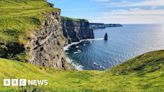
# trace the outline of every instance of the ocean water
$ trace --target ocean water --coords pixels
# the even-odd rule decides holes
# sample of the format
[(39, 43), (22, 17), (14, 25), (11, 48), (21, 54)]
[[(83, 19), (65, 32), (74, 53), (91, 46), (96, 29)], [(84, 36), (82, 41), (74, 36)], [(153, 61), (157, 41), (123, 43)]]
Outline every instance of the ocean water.
[[(127, 60), (147, 52), (151, 51), (164, 49), (164, 25), (123, 25), (123, 27), (111, 27), (104, 29), (102, 29), (94, 30), (95, 39), (91, 40), (84, 40), (78, 43), (70, 45), (68, 49), (65, 51), (67, 56), (71, 59), (74, 64), (79, 65), (80, 65), (82, 69), (87, 70), (103, 70), (109, 68), (110, 68)], [(104, 41), (103, 38), (106, 32), (107, 33), (108, 33), (109, 40), (108, 41)]]

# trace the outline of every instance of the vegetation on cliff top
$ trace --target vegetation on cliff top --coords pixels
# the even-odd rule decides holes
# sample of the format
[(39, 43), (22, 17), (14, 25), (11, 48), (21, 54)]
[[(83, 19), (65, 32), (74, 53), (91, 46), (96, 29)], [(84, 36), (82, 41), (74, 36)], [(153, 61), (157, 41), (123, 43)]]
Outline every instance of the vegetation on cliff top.
[(41, 23), (42, 18), (43, 20), (43, 15), (49, 13), (47, 12), (56, 11), (59, 9), (54, 9), (50, 3), (45, 2), (45, 0), (0, 0), (0, 41), (1, 43), (14, 42), (25, 43), (27, 38), (31, 35), (28, 35), (32, 32), (30, 31), (37, 30), (38, 27)]
[(47, 0), (0, 0), (0, 57), (13, 59), (15, 60), (26, 61), (28, 57), (23, 45), (26, 44), (29, 39), (34, 35), (32, 35), (34, 31), (39, 31), (40, 29), (41, 22), (44, 20), (46, 14), (48, 14), (52, 12), (56, 12), (60, 10), (52, 7), (53, 5), (47, 2), (45, 1)]
[[(104, 71), (64, 71), (56, 70), (48, 68), (39, 67), (25, 63), (8, 60), (4, 59), (0, 59), (0, 91), (5, 92), (21, 92), (27, 90), (34, 90), (37, 92), (49, 92), (121, 92), (119, 91), (128, 92), (163, 92), (164, 90), (164, 51), (155, 51), (157, 52), (152, 52), (141, 55), (115, 67), (110, 70)], [(5, 78), (21, 78), (32, 79), (43, 80), (47, 79), (49, 83), (47, 86), (38, 86), (16, 87), (5, 87), (2, 85), (4, 77)]]
[(73, 18), (62, 16), (61, 18), (64, 20), (69, 21), (67, 20), (73, 21), (77, 21), (78, 22), (82, 20), (88, 22), (88, 20), (84, 19)]

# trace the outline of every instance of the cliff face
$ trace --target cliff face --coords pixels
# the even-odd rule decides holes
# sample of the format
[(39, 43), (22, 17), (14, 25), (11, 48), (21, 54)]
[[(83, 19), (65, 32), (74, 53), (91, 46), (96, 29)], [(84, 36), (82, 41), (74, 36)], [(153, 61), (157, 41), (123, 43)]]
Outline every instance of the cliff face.
[[(60, 69), (62, 69), (71, 70), (75, 68), (67, 62), (66, 59), (63, 48), (68, 42), (69, 40), (69, 43), (81, 40), (82, 39), (94, 38), (93, 34), (93, 30), (89, 28), (89, 24), (88, 21), (84, 20), (75, 20), (69, 19), (63, 20), (63, 18), (61, 23), (60, 10), (56, 8), (53, 8), (51, 4), (48, 3), (43, 0), (34, 0), (30, 1), (26, 0), (24, 2), (12, 0), (5, 0), (0, 3), (0, 5), (4, 8), (5, 8), (6, 5), (11, 6), (5, 9), (1, 9), (3, 11), (0, 18), (0, 57), (19, 61), (26, 61), (32, 64), (40, 66), (54, 67)], [(8, 11), (9, 9), (15, 11)], [(19, 5), (21, 7), (15, 7)], [(32, 9), (33, 13), (30, 13)]]
[(48, 66), (57, 68), (62, 69), (71, 70), (74, 68), (66, 61), (63, 49), (65, 43), (65, 39), (61, 31), (60, 18), (60, 11), (56, 12), (54, 12), (50, 14), (46, 15), (46, 17), (44, 21), (42, 22), (40, 30), (36, 31), (33, 33), (33, 37), (26, 46), (27, 51), (28, 50), (30, 58), (29, 58), (28, 62), (35, 65), (42, 66)]
[(74, 19), (75, 20), (68, 18), (62, 17), (61, 24), (62, 22), (62, 30), (65, 37), (67, 38), (68, 42), (68, 43), (75, 42), (79, 41), (83, 39), (92, 39), (94, 38), (94, 34), (92, 29), (89, 28), (89, 22), (87, 20), (81, 19), (76, 20)]
[(65, 41), (65, 37), (64, 37), (62, 32), (60, 15), (60, 10), (49, 13), (50, 14), (45, 15), (44, 19), (41, 23), (37, 30), (35, 30), (31, 31), (29, 35), (32, 37), (28, 38), (27, 43), (25, 44), (21, 44), (20, 42), (16, 41), (17, 42), (3, 43), (0, 39), (0, 57), (16, 60), (21, 61), (26, 61), (29, 63), (39, 66), (53, 67), (55, 68), (68, 70), (72, 70), (75, 68), (67, 62), (66, 59), (63, 48), (66, 42)]

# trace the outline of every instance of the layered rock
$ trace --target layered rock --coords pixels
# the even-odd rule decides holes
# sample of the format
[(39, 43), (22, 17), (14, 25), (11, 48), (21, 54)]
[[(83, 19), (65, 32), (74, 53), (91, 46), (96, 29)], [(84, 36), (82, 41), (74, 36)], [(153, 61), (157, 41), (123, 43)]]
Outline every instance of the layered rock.
[(73, 19), (65, 17), (62, 17), (61, 24), (62, 22), (62, 30), (64, 35), (67, 39), (68, 43), (75, 42), (77, 42), (83, 39), (93, 39), (94, 37), (93, 29), (90, 29), (89, 26), (89, 22), (87, 20), (81, 19)]
[(62, 69), (71, 70), (75, 68), (66, 61), (64, 52), (63, 48), (65, 44), (65, 39), (61, 30), (60, 17), (60, 11), (57, 12), (53, 12), (45, 16), (45, 20), (42, 22), (41, 27), (41, 28), (33, 33), (33, 37), (28, 43), (26, 46), (26, 50), (28, 50), (29, 58), (28, 62), (35, 65), (42, 66), (54, 67), (60, 69)]
[(29, 37), (26, 44), (21, 44), (21, 43), (17, 41), (13, 42), (5, 43), (1, 40), (0, 41), (0, 57), (14, 60), (21, 61), (25, 61), (32, 64), (39, 66), (53, 67), (53, 68), (69, 70), (74, 70), (74, 67), (66, 61), (66, 59), (63, 48), (66, 42), (65, 37), (64, 37), (62, 32), (60, 14), (60, 10), (58, 10), (50, 13), (44, 16), (44, 20), (42, 20), (40, 26), (36, 29), (32, 31), (27, 35), (31, 36)]

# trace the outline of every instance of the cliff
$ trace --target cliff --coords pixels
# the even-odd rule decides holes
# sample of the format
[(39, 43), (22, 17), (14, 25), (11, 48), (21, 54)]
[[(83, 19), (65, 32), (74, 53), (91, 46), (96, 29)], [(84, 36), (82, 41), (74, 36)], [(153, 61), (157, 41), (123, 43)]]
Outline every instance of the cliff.
[(90, 28), (95, 29), (105, 29), (106, 28), (104, 23), (90, 23), (89, 26), (90, 24)]
[(93, 29), (90, 29), (89, 26), (89, 22), (87, 20), (83, 19), (74, 19), (66, 17), (62, 17), (61, 21), (62, 25), (62, 30), (64, 35), (67, 39), (68, 43), (75, 42), (79, 41), (83, 39), (93, 39), (94, 37)]
[(30, 49), (28, 49), (30, 58), (29, 58), (28, 62), (32, 64), (42, 66), (46, 66), (55, 67), (61, 69), (71, 70), (72, 66), (71, 68), (69, 64), (68, 64), (65, 58), (63, 48), (65, 43), (65, 39), (63, 35), (61, 30), (60, 19), (60, 11), (56, 12), (54, 12), (47, 15), (46, 14), (46, 18), (42, 23), (40, 31), (35, 31), (34, 36), (34, 38), (30, 40), (28, 44), (25, 46)]
[(122, 27), (124, 25), (118, 24), (111, 24), (99, 23), (89, 23), (91, 29), (104, 29), (108, 27)]
[(106, 27), (122, 27), (124, 25), (118, 24), (105, 24)]
[[(23, 61), (39, 66), (53, 67), (56, 68), (60, 69), (71, 70), (75, 68), (67, 62), (65, 57), (63, 48), (65, 44), (65, 39), (61, 30), (61, 25), (60, 20), (61, 22), (60, 15), (60, 9), (54, 8), (48, 3), (43, 0), (35, 0), (27, 1), (29, 0), (22, 2), (23, 1), (18, 1), (4, 0), (6, 1), (1, 1), (1, 4), (3, 8), (4, 8), (3, 5), (9, 5), (11, 9), (0, 9), (3, 10), (3, 11), (1, 15), (0, 20), (2, 25), (0, 27), (0, 57), (14, 60)], [(5, 13), (4, 15), (3, 13), (4, 11)], [(10, 11), (7, 10), (12, 10)]]

